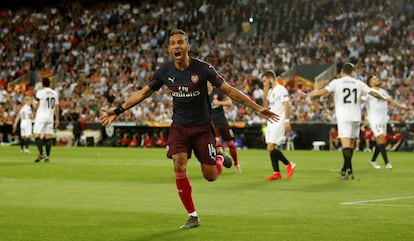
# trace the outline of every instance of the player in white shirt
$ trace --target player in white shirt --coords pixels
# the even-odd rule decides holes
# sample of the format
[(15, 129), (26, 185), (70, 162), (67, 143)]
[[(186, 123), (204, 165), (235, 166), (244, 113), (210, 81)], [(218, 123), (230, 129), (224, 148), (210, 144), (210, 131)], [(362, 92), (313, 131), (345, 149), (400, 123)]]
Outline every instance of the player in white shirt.
[(265, 135), (265, 141), (267, 145), (267, 151), (269, 152), (273, 170), (273, 174), (265, 178), (265, 180), (278, 180), (282, 178), (279, 167), (279, 161), (286, 165), (287, 179), (290, 179), (294, 172), (295, 167), (295, 163), (289, 161), (277, 147), (281, 144), (285, 136), (285, 131), (291, 131), (291, 126), (289, 121), (290, 111), (289, 96), (286, 88), (277, 82), (276, 75), (273, 71), (268, 70), (262, 74), (262, 78), (264, 85), (264, 97), (263, 102), (265, 107), (270, 107), (270, 111), (278, 115), (280, 119), (278, 122), (273, 122), (267, 121), (267, 125)]
[[(36, 114), (34, 128), (34, 132), (35, 142), (38, 148), (39, 154), (35, 162), (40, 162), (43, 158), (46, 163), (49, 161), (52, 143), (52, 136), (54, 132), (54, 127), (57, 128), (59, 124), (59, 103), (58, 94), (54, 90), (50, 88), (50, 80), (47, 78), (43, 78), (42, 81), (43, 88), (36, 93), (35, 99), (34, 106), (36, 110)], [(46, 154), (43, 151), (43, 140), (40, 138), (43, 134), (45, 144)]]
[(334, 96), (335, 112), (337, 121), (338, 133), (342, 147), (344, 162), (343, 166), (341, 170), (341, 175), (343, 179), (354, 179), (352, 164), (352, 158), (357, 138), (359, 138), (361, 118), (361, 104), (360, 99), (362, 95), (369, 94), (377, 98), (385, 100), (386, 98), (377, 92), (371, 89), (371, 88), (361, 81), (352, 77), (354, 70), (354, 65), (351, 63), (345, 63), (342, 67), (341, 77), (333, 80), (324, 88), (307, 93), (301, 93), (305, 96), (312, 97), (325, 95), (332, 92)]
[(375, 137), (376, 142), (376, 146), (372, 157), (370, 163), (371, 166), (376, 169), (380, 169), (380, 167), (376, 161), (377, 156), (378, 156), (380, 152), (385, 163), (385, 167), (388, 169), (392, 169), (392, 166), (388, 159), (386, 149), (386, 144), (387, 122), (389, 121), (388, 108), (388, 103), (400, 109), (406, 110), (410, 110), (410, 108), (399, 104), (391, 99), (387, 92), (381, 86), (381, 81), (374, 75), (372, 75), (367, 78), (367, 82), (370, 87), (378, 92), (390, 101), (386, 101), (379, 99), (375, 98), (369, 95), (362, 97), (366, 104), (368, 114), (367, 118)]
[(21, 151), (25, 153), (30, 153), (29, 149), (30, 139), (32, 135), (32, 128), (33, 114), (31, 105), (32, 103), (32, 98), (28, 96), (27, 95), (24, 99), (24, 104), (20, 110), (17, 116), (13, 125), (13, 132), (15, 132), (17, 128), (17, 124), (18, 124), (20, 120), (20, 139)]

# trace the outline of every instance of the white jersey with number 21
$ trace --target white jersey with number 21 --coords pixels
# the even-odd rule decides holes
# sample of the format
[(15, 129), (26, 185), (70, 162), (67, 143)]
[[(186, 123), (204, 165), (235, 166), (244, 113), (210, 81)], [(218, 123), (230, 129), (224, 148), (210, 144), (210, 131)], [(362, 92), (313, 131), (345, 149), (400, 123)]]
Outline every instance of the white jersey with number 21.
[(360, 80), (353, 78), (349, 76), (345, 76), (340, 78), (332, 80), (325, 88), (329, 93), (334, 93), (335, 108), (335, 112), (337, 121), (361, 121), (361, 112), (360, 99), (361, 95), (368, 94), (371, 90), (371, 88)]

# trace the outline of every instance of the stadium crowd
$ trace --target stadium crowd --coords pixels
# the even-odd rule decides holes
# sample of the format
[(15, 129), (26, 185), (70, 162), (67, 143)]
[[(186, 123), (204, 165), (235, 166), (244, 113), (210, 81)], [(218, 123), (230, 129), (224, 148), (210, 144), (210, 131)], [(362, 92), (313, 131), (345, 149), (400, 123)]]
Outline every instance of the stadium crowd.
[[(414, 19), (413, 2), (408, 0), (390, 1), (383, 0), (343, 1), (324, 0), (306, 1), (295, 0), (289, 1), (244, 0), (222, 1), (180, 0), (161, 0), (116, 3), (112, 0), (85, 6), (78, 2), (63, 1), (54, 6), (10, 8), (0, 9), (0, 125), (5, 133), (16, 116), (25, 96), (32, 96), (41, 86), (41, 77), (51, 77), (54, 81), (54, 88), (59, 92), (62, 122), (77, 119), (83, 122), (98, 122), (100, 108), (115, 107), (147, 82), (156, 68), (168, 60), (168, 53), (164, 52), (168, 31), (174, 28), (184, 28), (189, 34), (193, 55), (213, 63), (219, 72), (234, 86), (256, 99), (260, 99), (260, 74), (267, 69), (275, 70), (280, 75), (294, 66), (304, 64), (340, 64), (347, 61), (353, 62), (358, 68), (358, 78), (365, 81), (368, 76), (374, 74), (384, 81), (384, 87), (396, 101), (411, 107), (414, 103)], [(301, 122), (308, 121), (335, 122), (333, 103), (329, 98), (307, 99), (301, 98), (294, 94), (305, 86), (295, 85), (288, 88), (291, 95), (291, 121)], [(120, 117), (120, 121), (144, 121), (169, 122), (172, 114), (172, 108), (168, 91), (158, 91), (144, 103), (131, 109)], [(226, 109), (228, 120), (255, 123), (263, 121), (251, 111), (236, 104)], [(391, 121), (414, 121), (413, 112), (403, 112), (390, 108)], [(226, 33), (232, 26), (236, 26), (234, 38), (227, 38)], [(245, 31), (254, 26), (257, 31)]]

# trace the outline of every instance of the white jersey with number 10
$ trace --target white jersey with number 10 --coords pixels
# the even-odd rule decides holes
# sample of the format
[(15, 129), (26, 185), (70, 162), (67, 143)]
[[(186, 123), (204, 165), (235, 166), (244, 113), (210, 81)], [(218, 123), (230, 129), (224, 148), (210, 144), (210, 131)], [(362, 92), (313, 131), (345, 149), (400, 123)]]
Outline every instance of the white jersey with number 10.
[(38, 105), (36, 113), (36, 117), (35, 121), (48, 122), (53, 122), (54, 120), (54, 112), (55, 106), (59, 104), (58, 96), (56, 92), (50, 88), (46, 88), (39, 90), (36, 94), (36, 98), (35, 98), (38, 103)]

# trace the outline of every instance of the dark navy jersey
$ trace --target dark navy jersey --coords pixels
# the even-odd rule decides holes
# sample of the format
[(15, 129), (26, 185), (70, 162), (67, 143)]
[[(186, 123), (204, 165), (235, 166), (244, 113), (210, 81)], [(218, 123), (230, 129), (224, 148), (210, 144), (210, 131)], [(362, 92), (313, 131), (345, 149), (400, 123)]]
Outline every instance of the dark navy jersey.
[(213, 86), (219, 87), (224, 81), (223, 77), (215, 70), (213, 66), (201, 60), (191, 57), (191, 64), (183, 71), (176, 69), (173, 62), (168, 62), (155, 71), (151, 80), (148, 84), (149, 87), (154, 90), (158, 90), (165, 84), (170, 89), (173, 102), (173, 115), (172, 119), (174, 123), (185, 125), (203, 125), (211, 122), (211, 104), (207, 89), (207, 81), (210, 81)]
[[(227, 118), (225, 117), (224, 110), (222, 105), (214, 106), (216, 105), (212, 104), (212, 120), (216, 127), (220, 127), (227, 126), (228, 124)], [(220, 101), (224, 100), (226, 97), (226, 95), (218, 88), (213, 88), (212, 92), (210, 94), (210, 98), (211, 104), (215, 95), (217, 95), (217, 99)]]

